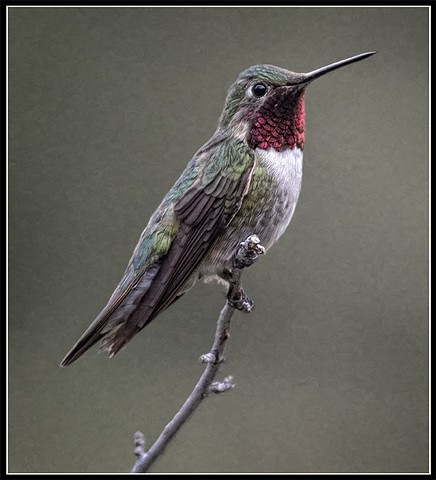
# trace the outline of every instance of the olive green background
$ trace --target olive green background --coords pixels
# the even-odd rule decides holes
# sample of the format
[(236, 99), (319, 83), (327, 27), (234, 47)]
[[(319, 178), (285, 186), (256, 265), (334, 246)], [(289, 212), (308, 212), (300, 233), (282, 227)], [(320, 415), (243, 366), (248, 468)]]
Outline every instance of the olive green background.
[(323, 77), (309, 88), (306, 97), (306, 140), (303, 189), (292, 224), (278, 244), (244, 275), (246, 289), (257, 305), (251, 315), (236, 314), (221, 377), (233, 373), (237, 388), (206, 400), (151, 469), (157, 472), (428, 472), (428, 9), (422, 8), (304, 8), (13, 8), (9, 11), (9, 472), (127, 472), (133, 465), (133, 433), (142, 429), (150, 445), (183, 402), (203, 371), (197, 359), (211, 347), (217, 317), (225, 298), (222, 286), (200, 284), (148, 327), (111, 361), (94, 349), (67, 370), (58, 367), (60, 360), (104, 305), (120, 278), (142, 229), (191, 156), (213, 134), (228, 88), (240, 71), (255, 63), (269, 63), (304, 72), (367, 50), (379, 50), (377, 55)]

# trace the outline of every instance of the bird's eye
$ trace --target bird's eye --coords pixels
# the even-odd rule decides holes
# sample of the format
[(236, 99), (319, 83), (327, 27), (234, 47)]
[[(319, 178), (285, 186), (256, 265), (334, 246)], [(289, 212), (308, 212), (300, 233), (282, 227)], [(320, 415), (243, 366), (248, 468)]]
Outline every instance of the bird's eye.
[(263, 83), (256, 83), (251, 89), (252, 93), (254, 96), (259, 98), (264, 96), (266, 94), (267, 90), (267, 86)]

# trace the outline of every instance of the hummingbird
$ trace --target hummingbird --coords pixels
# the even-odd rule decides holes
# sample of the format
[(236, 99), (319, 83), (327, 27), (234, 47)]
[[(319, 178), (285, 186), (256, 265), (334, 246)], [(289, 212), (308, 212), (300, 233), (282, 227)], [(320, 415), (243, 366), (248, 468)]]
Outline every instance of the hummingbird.
[(234, 253), (242, 241), (252, 234), (257, 234), (266, 252), (281, 236), (291, 221), (298, 200), (302, 181), (303, 152), (305, 140), (305, 121), (304, 98), (306, 89), (312, 81), (336, 69), (364, 59), (376, 53), (372, 51), (353, 56), (306, 73), (297, 73), (273, 65), (263, 64), (252, 66), (243, 71), (229, 89), (215, 133), (195, 154), (185, 169), (151, 217), (140, 237), (121, 280), (102, 311), (83, 334), (61, 362), (62, 367), (70, 365), (98, 341), (101, 347), (111, 358), (159, 314), (192, 288), (199, 279), (214, 279), (229, 284)]

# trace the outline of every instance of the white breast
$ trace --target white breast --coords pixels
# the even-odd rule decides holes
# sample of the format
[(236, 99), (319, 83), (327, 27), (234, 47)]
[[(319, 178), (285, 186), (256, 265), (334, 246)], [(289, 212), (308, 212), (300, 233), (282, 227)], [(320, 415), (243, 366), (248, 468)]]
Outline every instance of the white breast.
[(269, 243), (266, 247), (269, 248), (285, 231), (293, 215), (300, 193), (302, 180), (303, 166), (303, 152), (300, 148), (289, 149), (279, 152), (271, 148), (267, 150), (256, 149), (256, 153), (260, 162), (267, 168), (269, 172), (274, 178), (276, 186), (275, 191), (271, 193), (283, 201), (282, 206), (277, 214), (279, 220), (273, 230)]
[(302, 150), (298, 148), (289, 149), (279, 152), (270, 147), (268, 150), (256, 149), (256, 153), (262, 163), (266, 165), (273, 174), (279, 183), (286, 183), (289, 187), (289, 181), (295, 187), (300, 188), (302, 176), (303, 154)]

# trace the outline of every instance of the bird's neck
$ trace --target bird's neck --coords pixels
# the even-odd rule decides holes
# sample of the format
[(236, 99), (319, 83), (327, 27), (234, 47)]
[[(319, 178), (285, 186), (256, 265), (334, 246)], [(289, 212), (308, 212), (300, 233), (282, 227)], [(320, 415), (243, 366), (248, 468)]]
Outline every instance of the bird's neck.
[(267, 150), (271, 148), (279, 152), (296, 148), (303, 150), (304, 146), (304, 127), (305, 123), (304, 102), (304, 93), (291, 95), (287, 95), (286, 90), (283, 90), (256, 111), (254, 119), (248, 135), (248, 143), (251, 149), (257, 149)]

